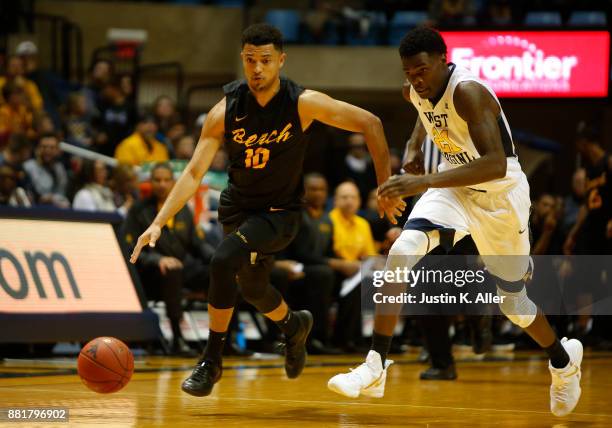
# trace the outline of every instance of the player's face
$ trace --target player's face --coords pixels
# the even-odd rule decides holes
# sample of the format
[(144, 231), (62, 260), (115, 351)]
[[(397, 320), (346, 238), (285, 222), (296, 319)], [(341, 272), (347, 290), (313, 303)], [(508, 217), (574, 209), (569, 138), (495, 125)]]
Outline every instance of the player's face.
[(402, 58), (403, 69), (406, 77), (417, 93), (423, 99), (435, 97), (440, 91), (446, 80), (448, 69), (446, 59), (446, 55), (422, 52), (407, 58)]
[(245, 44), (241, 53), (242, 62), (245, 75), (249, 88), (254, 92), (264, 92), (272, 87), (279, 77), (280, 71), (284, 64), (286, 54), (278, 51), (272, 44), (257, 46), (249, 44)]
[(152, 192), (158, 201), (165, 201), (171, 190), (174, 185), (173, 173), (165, 168), (158, 168), (152, 173), (151, 178)]

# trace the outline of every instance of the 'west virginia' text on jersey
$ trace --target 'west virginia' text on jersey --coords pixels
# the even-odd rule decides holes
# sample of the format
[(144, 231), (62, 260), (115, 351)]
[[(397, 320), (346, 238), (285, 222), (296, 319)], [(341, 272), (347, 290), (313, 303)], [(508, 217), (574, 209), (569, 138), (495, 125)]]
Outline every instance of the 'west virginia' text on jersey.
[[(438, 166), (439, 171), (467, 164), (480, 157), (470, 135), (467, 123), (460, 117), (455, 108), (453, 98), (455, 90), (458, 84), (465, 81), (474, 81), (483, 86), (494, 98), (499, 105), (499, 102), (493, 90), (469, 71), (454, 64), (449, 64), (450, 72), (449, 80), (438, 101), (434, 105), (430, 100), (420, 98), (412, 86), (409, 93), (412, 104), (416, 107), (421, 121), (429, 136), (442, 154), (442, 163)], [(503, 111), (500, 105), (500, 114), (498, 118), (498, 122), (502, 144), (507, 157), (507, 165), (508, 171), (520, 171), (520, 166), (516, 157), (509, 126)], [(496, 190), (514, 184), (509, 173), (506, 177), (469, 187), (481, 190)]]

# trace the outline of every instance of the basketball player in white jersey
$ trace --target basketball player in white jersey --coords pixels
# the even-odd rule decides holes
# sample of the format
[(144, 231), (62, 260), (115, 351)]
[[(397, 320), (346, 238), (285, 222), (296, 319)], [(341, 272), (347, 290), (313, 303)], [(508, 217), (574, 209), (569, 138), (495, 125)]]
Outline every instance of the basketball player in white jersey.
[[(550, 411), (557, 416), (567, 415), (576, 407), (580, 396), (580, 368), (583, 352), (582, 344), (577, 340), (558, 339), (541, 310), (527, 296), (525, 282), (531, 271), (528, 225), (530, 203), (528, 182), (517, 160), (508, 124), (495, 93), (468, 70), (447, 62), (445, 41), (435, 29), (421, 27), (411, 30), (402, 40), (399, 51), (407, 81), (403, 89), (404, 97), (418, 110), (418, 119), (408, 144), (405, 168), (408, 174), (392, 177), (378, 189), (380, 198), (405, 197), (425, 192), (413, 209), (401, 235), (391, 249), (386, 269), (406, 266), (411, 269), (419, 259), (438, 245), (440, 238), (439, 229), (455, 229), (454, 243), (467, 234), (471, 235), (489, 271), (496, 280), (501, 311), (515, 324), (523, 328), (548, 354), (552, 383), (550, 390)], [(337, 375), (330, 379), (328, 386), (332, 391), (350, 397), (364, 396), (383, 397), (387, 369), (392, 362), (386, 359), (400, 307), (395, 305), (397, 313), (384, 312), (377, 306), (371, 349), (364, 363), (349, 373)], [(426, 132), (442, 152), (443, 160), (437, 174), (423, 175), (421, 144)]]

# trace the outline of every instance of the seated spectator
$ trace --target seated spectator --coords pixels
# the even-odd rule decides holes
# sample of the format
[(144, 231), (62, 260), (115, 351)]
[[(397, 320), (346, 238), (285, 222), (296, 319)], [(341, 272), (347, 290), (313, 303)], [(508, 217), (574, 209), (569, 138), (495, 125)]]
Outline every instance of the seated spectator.
[(360, 202), (357, 186), (351, 182), (344, 182), (337, 187), (334, 200), (334, 208), (329, 215), (334, 227), (333, 246), (334, 253), (341, 259), (351, 261), (358, 261), (377, 254), (370, 226), (367, 221), (362, 217), (357, 215)]
[(332, 226), (329, 217), (325, 214), (324, 209), (328, 194), (328, 188), (326, 178), (318, 173), (312, 173), (304, 176), (305, 196), (306, 208), (303, 212), (301, 225), (296, 237), (289, 246), (278, 257), (275, 267), (285, 272), (287, 284), (287, 295), (289, 300), (295, 308), (307, 309), (313, 313), (314, 322), (308, 346), (308, 351), (313, 354), (335, 354), (341, 351), (330, 347), (329, 340), (329, 312), (333, 297), (335, 282), (335, 273), (328, 263), (332, 245)]
[[(35, 140), (38, 139), (39, 136), (50, 133), (56, 133), (55, 125), (51, 117), (44, 111), (40, 111), (34, 115), (33, 125)], [(58, 138), (60, 137), (58, 134)]]
[(114, 65), (111, 61), (103, 59), (97, 59), (91, 66), (89, 72), (89, 84), (83, 89), (87, 102), (87, 113), (90, 118), (99, 117), (101, 113), (102, 95), (101, 97), (102, 91), (114, 78)]
[(535, 205), (530, 222), (533, 243), (531, 252), (535, 255), (556, 254), (562, 254), (562, 249), (564, 237), (561, 230), (560, 223), (560, 217), (562, 213), (562, 208), (551, 194), (546, 193), (540, 196)]
[(434, 0), (429, 3), (429, 15), (435, 26), (453, 26), (470, 24), (474, 23), (475, 9), (473, 0)]
[(55, 127), (59, 128), (61, 124), (59, 116), (58, 107), (62, 103), (60, 94), (57, 88), (61, 85), (65, 84), (59, 76), (47, 70), (41, 70), (37, 46), (31, 41), (27, 40), (18, 44), (16, 48), (16, 55), (20, 56), (23, 60), (25, 65), (25, 76), (33, 82), (37, 87), (43, 99), (43, 108), (52, 118)]
[(169, 154), (166, 146), (155, 138), (157, 127), (153, 116), (149, 115), (144, 115), (137, 124), (136, 131), (117, 146), (115, 153), (115, 158), (121, 163), (132, 165), (140, 165), (146, 162), (157, 162), (169, 160)]
[(107, 181), (108, 173), (106, 165), (100, 160), (95, 161), (87, 159), (82, 162), (80, 174), (80, 180), (81, 186), (74, 197), (73, 204), (73, 209), (86, 211), (109, 212), (113, 212), (118, 211), (114, 201), (114, 195), (112, 191), (107, 185)]
[(123, 164), (116, 167), (113, 172), (110, 183), (110, 186), (113, 191), (113, 195), (115, 206), (119, 207), (119, 212), (124, 218), (135, 201), (139, 199), (139, 184), (137, 174), (132, 166)]
[(32, 154), (32, 145), (29, 139), (21, 134), (12, 134), (8, 144), (0, 154), (0, 166), (5, 164), (11, 166), (17, 175), (17, 185), (24, 188), (27, 192), (31, 190), (31, 184), (28, 179), (23, 167), (24, 162), (31, 158)]
[[(337, 187), (334, 200), (334, 208), (329, 214), (333, 227), (333, 252), (336, 258), (329, 261), (330, 266), (339, 273), (340, 279), (346, 279), (358, 274), (360, 267), (360, 261), (367, 257), (377, 255), (375, 245), (370, 227), (367, 220), (357, 215), (360, 204), (359, 190), (353, 182), (344, 182)], [(348, 352), (358, 350), (362, 336), (361, 308), (359, 287), (357, 287), (339, 299), (339, 303), (334, 334), (334, 344)]]
[(180, 118), (176, 108), (176, 103), (168, 95), (160, 95), (154, 102), (152, 111), (158, 128), (158, 139), (162, 141), (169, 136), (168, 133), (173, 124), (180, 123)]
[(66, 196), (68, 185), (68, 178), (67, 173), (63, 165), (59, 160), (60, 156), (59, 141), (56, 135), (52, 134), (44, 134), (40, 139), (35, 151), (35, 159), (30, 159), (24, 163), (24, 169), (33, 187), (35, 194), (35, 199), (38, 204), (51, 205), (61, 208), (70, 208), (70, 203)]
[(306, 13), (304, 19), (304, 25), (314, 40), (315, 44), (321, 42), (325, 36), (325, 32), (333, 18), (332, 11), (325, 0), (316, 0), (311, 3), (311, 8)]
[(508, 26), (514, 23), (512, 6), (510, 0), (490, 0), (484, 7), (480, 19), (481, 23), (485, 25)]
[(391, 227), (386, 217), (382, 218), (378, 215), (377, 194), (377, 189), (372, 189), (369, 194), (366, 206), (362, 213), (364, 218), (367, 220), (370, 226), (377, 249), (380, 249), (386, 238), (386, 233)]
[(187, 161), (191, 159), (195, 150), (195, 140), (193, 136), (189, 135), (184, 135), (174, 141), (174, 159)]
[(580, 209), (583, 203), (586, 192), (586, 170), (583, 168), (579, 168), (572, 174), (571, 194), (565, 197), (563, 205), (564, 209), (562, 228), (564, 235), (567, 235), (577, 220)]
[[(42, 110), (43, 106), (43, 100), (38, 88), (35, 83), (25, 77), (25, 65), (24, 60), (20, 57), (15, 55), (8, 58), (6, 72), (6, 76), (0, 76), (0, 88), (3, 88), (7, 83), (11, 82), (23, 89), (26, 96), (26, 104), (32, 111), (36, 112)], [(6, 102), (6, 97), (3, 98)]]
[[(194, 224), (193, 214), (185, 205), (168, 223), (163, 229), (155, 247), (146, 246), (138, 259), (137, 268), (149, 299), (161, 298), (164, 302), (173, 333), (172, 351), (176, 354), (187, 355), (193, 354), (181, 335), (180, 323), (182, 316), (182, 288), (207, 291), (209, 280), (208, 268), (214, 249), (203, 242), (203, 234)], [(152, 196), (145, 200), (136, 202), (129, 211), (123, 230), (124, 239), (131, 251), (134, 247), (137, 239), (147, 228), (168, 196), (175, 183), (171, 166), (167, 163), (159, 163), (154, 166), (151, 172)]]
[(11, 165), (4, 163), (6, 164), (0, 164), (0, 206), (24, 207), (28, 208), (32, 205), (27, 192), (23, 188), (18, 186), (18, 173)]
[(377, 187), (375, 170), (371, 159), (367, 149), (365, 138), (362, 134), (353, 133), (348, 137), (349, 149), (343, 164), (338, 170), (340, 182), (347, 180), (353, 181), (356, 185), (359, 191), (360, 201), (364, 202), (367, 201), (368, 195), (371, 190)]
[(124, 95), (132, 102), (133, 102), (135, 98), (134, 87), (133, 76), (127, 73), (123, 73), (118, 77), (119, 87)]
[(105, 86), (100, 95), (100, 116), (94, 123), (94, 127), (106, 135), (106, 140), (98, 139), (97, 151), (108, 156), (113, 156), (117, 147), (120, 142), (128, 137), (133, 130), (136, 121), (137, 115), (135, 106), (122, 91), (118, 83), (112, 82)]
[(171, 124), (165, 136), (165, 142), (169, 150), (174, 154), (174, 145), (173, 143), (178, 141), (182, 138), (187, 135), (187, 128), (185, 124), (178, 121), (172, 124)]
[(29, 109), (26, 102), (24, 89), (12, 82), (7, 82), (2, 89), (2, 94), (6, 102), (0, 106), (0, 148), (6, 144), (11, 134), (16, 133), (23, 134), (32, 140), (35, 136), (35, 132), (33, 128), (33, 115), (31, 109)]
[(228, 156), (225, 150), (221, 149), (216, 152), (209, 169), (203, 178), (203, 182), (209, 185), (210, 188), (221, 191), (227, 187), (229, 178), (227, 171)]
[(84, 148), (92, 148), (94, 141), (94, 131), (87, 113), (87, 102), (84, 94), (77, 92), (69, 94), (63, 121), (63, 125), (66, 142)]

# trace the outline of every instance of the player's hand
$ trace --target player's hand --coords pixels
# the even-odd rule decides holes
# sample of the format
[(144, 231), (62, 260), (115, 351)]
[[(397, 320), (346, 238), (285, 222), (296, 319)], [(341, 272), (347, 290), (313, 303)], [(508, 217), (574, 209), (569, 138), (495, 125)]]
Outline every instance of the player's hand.
[(378, 196), (377, 201), (379, 217), (382, 218), (386, 215), (389, 221), (393, 224), (397, 224), (397, 217), (401, 217), (402, 214), (407, 204), (400, 198), (385, 198)]
[(378, 188), (378, 195), (381, 197), (390, 199), (407, 197), (419, 194), (425, 192), (428, 188), (427, 181), (423, 178), (427, 176), (419, 176), (411, 174), (406, 174), (399, 176), (393, 176)]
[(163, 276), (170, 270), (182, 269), (183, 265), (179, 259), (172, 257), (161, 257), (158, 263), (158, 266)]
[(161, 228), (153, 223), (147, 230), (141, 234), (131, 255), (130, 261), (133, 265), (137, 260), (144, 246), (148, 244), (151, 247), (155, 247), (155, 243), (159, 238), (161, 234)]
[(421, 149), (408, 149), (405, 154), (403, 161), (403, 168), (405, 172), (416, 175), (420, 175), (424, 174), (424, 157), (423, 153)]

